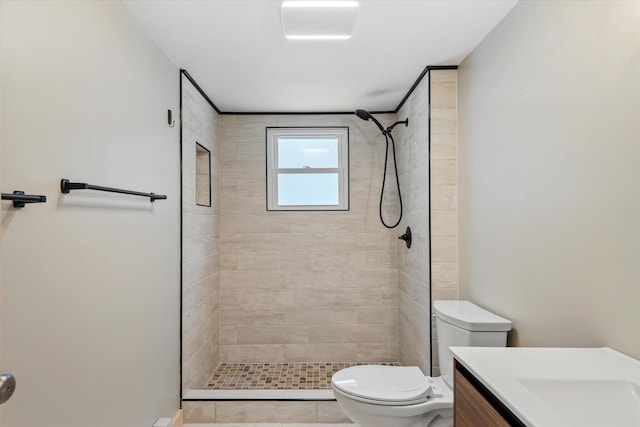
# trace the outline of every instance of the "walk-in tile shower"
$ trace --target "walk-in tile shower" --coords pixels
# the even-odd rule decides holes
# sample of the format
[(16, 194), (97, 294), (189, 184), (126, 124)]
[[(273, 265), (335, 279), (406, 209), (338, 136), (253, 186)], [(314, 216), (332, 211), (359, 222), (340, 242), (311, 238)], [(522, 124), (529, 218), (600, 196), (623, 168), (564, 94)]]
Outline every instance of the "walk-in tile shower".
[[(338, 369), (356, 364), (375, 363), (417, 365), (427, 374), (431, 374), (431, 297), (455, 298), (456, 279), (451, 272), (456, 261), (448, 249), (456, 231), (442, 228), (435, 237), (430, 234), (430, 194), (438, 218), (455, 217), (455, 69), (428, 72), (397, 113), (374, 114), (386, 126), (408, 117), (410, 125), (394, 128), (399, 176), (404, 204), (404, 218), (395, 230), (381, 226), (378, 207), (385, 154), (385, 140), (377, 128), (352, 114), (218, 114), (185, 72), (182, 77), (183, 244), (182, 331), (182, 382), (185, 399), (195, 390), (288, 390), (330, 389), (330, 376)], [(349, 211), (267, 211), (265, 193), (266, 129), (279, 127), (347, 127), (349, 142)], [(196, 144), (210, 151), (212, 206), (196, 205)], [(382, 207), (390, 219), (397, 216), (397, 190), (388, 185)], [(445, 96), (429, 120), (429, 89), (434, 84)], [(410, 224), (414, 240), (410, 250), (398, 238)], [(432, 147), (432, 169), (437, 176), (430, 176), (429, 153), (429, 129), (437, 146)], [(394, 183), (392, 167), (386, 177)]]

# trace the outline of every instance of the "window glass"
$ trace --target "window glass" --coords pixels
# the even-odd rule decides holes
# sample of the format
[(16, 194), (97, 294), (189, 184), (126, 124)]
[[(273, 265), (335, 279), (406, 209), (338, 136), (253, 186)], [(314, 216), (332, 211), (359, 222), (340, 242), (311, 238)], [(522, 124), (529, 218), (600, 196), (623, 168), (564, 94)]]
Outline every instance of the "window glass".
[(310, 137), (294, 137), (280, 136), (278, 139), (278, 168), (337, 168), (339, 163), (338, 150), (338, 138)]
[(304, 206), (319, 205), (330, 206), (339, 204), (339, 178), (338, 173), (308, 174), (298, 174), (278, 173), (278, 205), (283, 206)]

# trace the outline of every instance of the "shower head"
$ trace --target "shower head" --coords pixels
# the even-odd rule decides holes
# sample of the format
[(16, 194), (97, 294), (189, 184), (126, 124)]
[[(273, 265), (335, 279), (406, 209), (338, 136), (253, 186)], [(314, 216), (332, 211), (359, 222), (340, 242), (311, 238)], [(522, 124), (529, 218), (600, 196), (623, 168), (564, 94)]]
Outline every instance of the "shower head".
[(363, 120), (368, 121), (370, 117), (372, 117), (370, 113), (368, 111), (361, 109), (357, 109), (355, 112), (356, 115)]
[(358, 109), (354, 112), (358, 117), (365, 121), (372, 120), (377, 126), (383, 134), (386, 134), (386, 131), (377, 119), (367, 111), (362, 109)]

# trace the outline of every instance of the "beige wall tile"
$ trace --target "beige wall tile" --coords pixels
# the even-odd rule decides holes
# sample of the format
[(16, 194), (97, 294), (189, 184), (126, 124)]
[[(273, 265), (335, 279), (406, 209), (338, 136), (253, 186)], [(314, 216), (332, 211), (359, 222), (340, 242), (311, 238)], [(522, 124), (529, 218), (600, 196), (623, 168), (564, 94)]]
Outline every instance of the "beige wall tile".
[(333, 425), (336, 423), (350, 423), (350, 420), (344, 413), (337, 402), (333, 401), (318, 401), (317, 404), (317, 416), (316, 423), (329, 423)]
[(277, 422), (281, 423), (294, 422), (301, 422), (312, 423), (316, 421), (316, 402), (270, 402), (272, 401), (262, 402), (249, 401), (245, 402), (236, 402), (227, 401), (216, 403), (216, 422), (223, 423), (270, 423)]
[[(202, 387), (219, 361), (218, 336), (218, 297), (220, 265), (218, 251), (218, 238), (217, 181), (218, 149), (217, 142), (218, 116), (208, 103), (188, 80), (182, 77), (183, 81), (182, 89), (183, 103), (182, 113), (183, 201), (182, 205), (183, 219), (182, 253), (183, 317), (183, 343), (182, 352), (183, 390)], [(210, 188), (212, 207), (196, 206), (196, 161), (211, 163), (211, 176), (201, 177), (198, 185), (199, 191)], [(210, 151), (212, 156), (202, 157), (196, 160), (196, 142)], [(210, 414), (202, 408), (193, 411), (200, 414), (200, 419), (207, 420)], [(209, 195), (207, 190), (206, 198), (208, 202)]]
[(432, 263), (432, 274), (433, 288), (456, 288), (458, 284), (458, 265), (454, 261), (449, 263)]
[(432, 83), (446, 83), (457, 82), (457, 78), (458, 70), (454, 69), (449, 70), (430, 70), (430, 78)]
[(455, 81), (445, 82), (437, 82), (431, 81), (431, 108), (446, 108), (455, 109), (457, 101), (457, 85)]
[(284, 345), (276, 344), (241, 344), (236, 345), (220, 345), (220, 361), (223, 363), (255, 363), (259, 362), (270, 363), (281, 363), (285, 362), (285, 352)]
[[(432, 120), (438, 122), (432, 128), (432, 179), (431, 184), (432, 222), (432, 300), (457, 298), (458, 274), (458, 264), (457, 241), (458, 232), (457, 193), (457, 70), (440, 70), (432, 73)], [(435, 334), (432, 334), (432, 339), (434, 374), (438, 374), (437, 343)], [(435, 332), (435, 320), (431, 319), (431, 330)]]
[(229, 190), (229, 192), (219, 197), (219, 211), (221, 216), (234, 215), (260, 215), (265, 209), (265, 205), (266, 203), (264, 194), (256, 195), (239, 195), (234, 191)]
[(216, 415), (216, 402), (194, 402), (184, 401), (182, 404), (183, 416), (184, 423), (212, 423), (216, 421), (215, 417)]
[(457, 185), (457, 173), (456, 160), (446, 159), (433, 159), (431, 162), (431, 186), (450, 185)]
[[(409, 297), (419, 305), (428, 309), (430, 302), (430, 296), (429, 287), (425, 282), (425, 278), (417, 279), (410, 276), (405, 272), (401, 271), (399, 274), (399, 288), (401, 293)], [(426, 278), (428, 281), (428, 273)]]
[(277, 250), (275, 251), (266, 251), (238, 252), (236, 256), (237, 260), (236, 268), (239, 270), (260, 271), (304, 270), (310, 267), (309, 252), (286, 252)]
[(455, 237), (451, 237), (433, 236), (432, 239), (432, 262), (436, 263), (439, 262), (457, 262), (457, 240)]
[(458, 294), (458, 290), (455, 288), (440, 288), (436, 289), (433, 289), (432, 294), (434, 301), (439, 300), (453, 300), (457, 299)]
[(232, 144), (220, 143), (218, 146), (218, 157), (220, 161), (230, 161), (236, 159), (236, 145)]
[[(399, 334), (401, 363), (417, 365), (428, 374), (430, 369), (431, 320), (430, 313), (430, 287), (448, 290), (448, 295), (455, 292), (457, 284), (457, 273), (452, 273), (457, 267), (457, 197), (457, 95), (456, 70), (430, 70), (429, 75), (431, 89), (424, 82), (415, 90), (398, 115), (418, 118), (409, 123), (424, 123), (419, 119), (428, 109), (427, 100), (431, 98), (430, 114), (431, 128), (414, 128), (411, 132), (400, 132), (400, 166), (407, 172), (402, 175), (403, 186), (408, 187), (406, 193), (407, 221), (416, 237), (411, 250), (399, 250), (398, 270), (399, 300)], [(431, 208), (431, 229), (420, 224), (420, 218), (426, 218)], [(424, 167), (423, 159), (428, 158), (423, 149), (431, 145), (431, 162)], [(429, 257), (434, 262), (433, 283), (429, 283)], [(431, 188), (426, 187), (427, 182), (431, 182)]]
[(185, 288), (201, 282), (206, 278), (211, 276), (217, 272), (216, 257), (212, 256), (205, 256), (204, 257), (194, 261), (184, 263), (183, 268), (183, 283)]
[(389, 305), (387, 306), (382, 306), (360, 307), (357, 308), (357, 323), (360, 325), (395, 325), (398, 317), (398, 307)]
[(393, 362), (398, 361), (399, 349), (399, 344), (394, 343), (392, 344), (374, 344), (362, 343), (358, 345), (356, 358), (358, 362), (363, 362), (367, 363), (376, 362)]
[(285, 287), (285, 279), (290, 272), (280, 271), (238, 271), (229, 269), (221, 271), (220, 275), (221, 285), (221, 289), (276, 289)]
[(257, 326), (255, 327), (236, 327), (236, 344), (242, 344), (305, 344), (311, 341), (311, 326)]
[(260, 143), (240, 143), (236, 144), (236, 160), (266, 160), (266, 150), (264, 142)]
[(381, 328), (376, 325), (336, 326), (331, 326), (323, 325), (321, 326), (311, 326), (308, 338), (308, 342), (316, 344), (317, 343), (379, 343), (383, 342), (383, 337)]
[(431, 143), (431, 159), (457, 159), (457, 134), (435, 134), (437, 135), (432, 135), (430, 145)]
[(308, 345), (304, 344), (284, 344), (285, 352), (285, 362), (289, 363), (300, 362), (304, 362), (308, 361), (307, 359), (308, 349)]
[[(360, 288), (382, 288), (397, 287), (397, 268), (391, 269), (374, 269), (362, 271), (355, 271), (348, 269), (342, 272), (342, 283), (346, 286), (356, 286)], [(395, 248), (397, 237), (394, 232), (394, 248)]]
[(227, 215), (221, 217), (221, 229), (226, 233), (306, 233), (309, 229), (309, 215), (296, 213), (285, 215), (279, 212), (269, 212), (270, 215)]
[(439, 211), (446, 210), (456, 210), (457, 204), (457, 189), (456, 185), (448, 184), (450, 185), (432, 185), (431, 200), (432, 208)]
[(221, 326), (248, 326), (269, 325), (273, 326), (282, 325), (285, 319), (285, 312), (283, 308), (275, 307), (243, 307), (229, 308), (222, 306), (219, 310), (220, 317), (219, 322)]
[(295, 297), (293, 302), (296, 304), (311, 306), (348, 306), (371, 305), (371, 306), (382, 305), (382, 290), (374, 288), (365, 290), (358, 288), (343, 288), (328, 292), (322, 289), (303, 289), (295, 291)]
[(457, 236), (457, 211), (431, 211), (431, 236)]
[(288, 288), (306, 289), (311, 288), (320, 288), (327, 292), (332, 292), (328, 289), (337, 288), (342, 288), (343, 284), (342, 279), (344, 272), (340, 271), (288, 271), (283, 273), (285, 274), (285, 286)]
[(297, 305), (285, 307), (285, 323), (292, 325), (352, 325), (356, 323), (357, 315), (351, 307), (312, 306), (305, 306)]
[(268, 289), (253, 289), (249, 292), (245, 289), (222, 289), (220, 292), (220, 305), (225, 308), (242, 307), (276, 307), (293, 304), (296, 296), (292, 290)]
[[(431, 109), (431, 129), (432, 135), (437, 134), (455, 134), (457, 130), (457, 112), (456, 108), (451, 108), (435, 107)], [(446, 103), (454, 103), (455, 99), (448, 102)]]
[(219, 345), (225, 345), (237, 344), (237, 331), (238, 327), (234, 326), (219, 326)]
[(327, 344), (285, 344), (285, 362), (320, 362), (357, 361), (358, 344), (352, 343), (331, 343)]
[[(357, 343), (387, 345), (397, 343), (398, 337), (389, 331), (397, 324), (397, 231), (384, 229), (377, 217), (379, 188), (382, 171), (380, 165), (384, 157), (384, 142), (376, 128), (351, 115), (315, 116), (222, 116), (219, 137), (225, 147), (224, 160), (220, 162), (220, 199), (224, 205), (220, 210), (220, 297), (222, 305), (219, 310), (223, 358), (242, 357), (239, 351), (231, 350), (235, 346), (276, 343), (283, 346), (287, 360), (307, 361), (319, 357), (345, 357), (344, 361), (356, 361)], [(267, 212), (264, 207), (265, 193), (264, 148), (265, 126), (350, 126), (351, 184), (350, 210), (338, 212)], [(377, 117), (390, 123), (395, 120), (395, 115)], [(359, 311), (364, 307), (382, 307), (389, 305), (386, 309)]]

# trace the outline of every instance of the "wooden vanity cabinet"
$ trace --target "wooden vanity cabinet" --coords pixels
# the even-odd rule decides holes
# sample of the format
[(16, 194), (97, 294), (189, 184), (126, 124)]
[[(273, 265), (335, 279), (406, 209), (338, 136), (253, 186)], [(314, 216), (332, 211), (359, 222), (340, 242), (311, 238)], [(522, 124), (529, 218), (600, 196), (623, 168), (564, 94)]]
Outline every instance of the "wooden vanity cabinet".
[(522, 422), (464, 367), (459, 362), (455, 361), (454, 386), (454, 427), (494, 427), (525, 426)]

